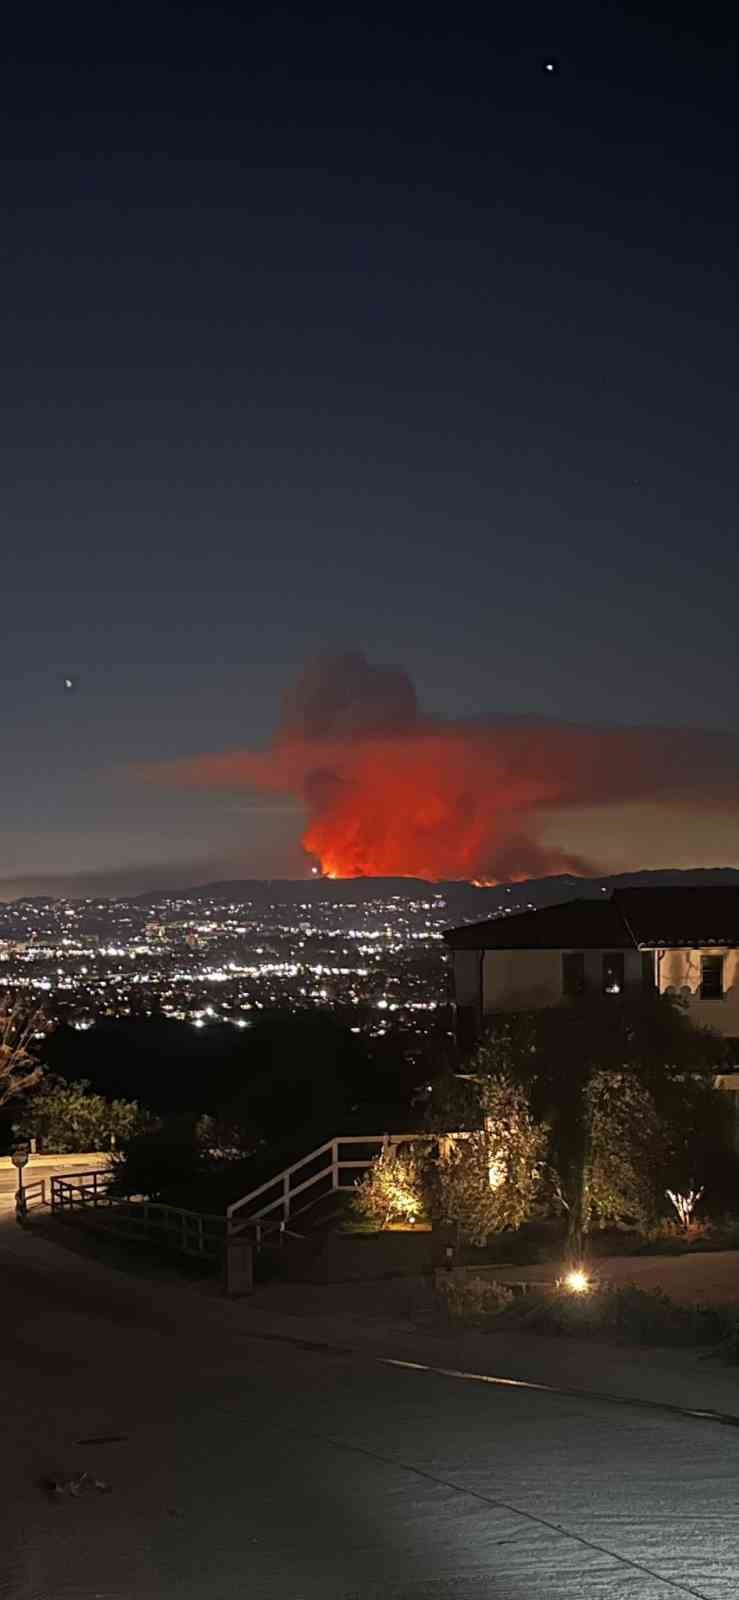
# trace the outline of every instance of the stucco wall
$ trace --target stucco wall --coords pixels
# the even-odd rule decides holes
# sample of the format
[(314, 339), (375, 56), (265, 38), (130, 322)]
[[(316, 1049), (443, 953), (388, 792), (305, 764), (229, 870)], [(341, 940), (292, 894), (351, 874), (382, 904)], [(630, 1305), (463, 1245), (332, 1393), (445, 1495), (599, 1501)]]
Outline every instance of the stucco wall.
[[(660, 991), (680, 994), (689, 1002), (691, 1020), (709, 1026), (726, 1036), (739, 1036), (739, 950), (716, 947), (703, 947), (702, 949), (668, 950), (660, 953), (656, 964)], [(701, 956), (705, 955), (724, 955), (724, 995), (722, 999), (702, 1000), (699, 993), (701, 980)]]
[[(485, 952), (483, 974), (484, 1011), (533, 1009), (558, 1003), (563, 999), (562, 976), (562, 956), (568, 952), (560, 950), (496, 950)], [(588, 992), (597, 995), (602, 992), (604, 950), (584, 951), (585, 984)], [(634, 950), (623, 951), (625, 986), (642, 988), (641, 952)]]
[(483, 1008), (485, 1012), (500, 1010), (522, 1010), (555, 1004), (562, 998), (561, 952), (552, 950), (493, 950), (485, 952), (483, 966)]
[(461, 1006), (480, 1005), (480, 952), (476, 950), (455, 950), (454, 955), (454, 988), (456, 1003)]
[[(711, 1026), (725, 1036), (739, 1037), (739, 951), (706, 947), (702, 950), (667, 950), (654, 965), (660, 990), (682, 994), (689, 1002), (691, 1017), (695, 1022)], [(490, 950), (483, 953), (482, 982), (483, 1012), (522, 1010), (557, 1004), (562, 998), (562, 957), (565, 952), (558, 950)], [(454, 978), (455, 998), (458, 1007), (477, 1007), (479, 1003), (480, 951), (454, 951)], [(701, 1000), (699, 993), (701, 978), (701, 958), (703, 954), (724, 956), (724, 998), (717, 1000)], [(604, 950), (585, 951), (585, 977), (587, 990), (595, 995), (601, 992)], [(636, 949), (623, 952), (625, 984), (629, 988), (642, 988), (642, 953)]]

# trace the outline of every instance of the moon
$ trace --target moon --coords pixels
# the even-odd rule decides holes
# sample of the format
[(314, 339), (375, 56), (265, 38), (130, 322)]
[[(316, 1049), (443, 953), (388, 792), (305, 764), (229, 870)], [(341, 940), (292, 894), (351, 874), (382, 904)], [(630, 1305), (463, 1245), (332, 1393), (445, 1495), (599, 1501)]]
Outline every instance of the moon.
[(64, 681), (64, 687), (65, 691), (69, 691), (73, 690), (74, 686), (74, 680), (69, 677), (65, 677), (63, 681)]

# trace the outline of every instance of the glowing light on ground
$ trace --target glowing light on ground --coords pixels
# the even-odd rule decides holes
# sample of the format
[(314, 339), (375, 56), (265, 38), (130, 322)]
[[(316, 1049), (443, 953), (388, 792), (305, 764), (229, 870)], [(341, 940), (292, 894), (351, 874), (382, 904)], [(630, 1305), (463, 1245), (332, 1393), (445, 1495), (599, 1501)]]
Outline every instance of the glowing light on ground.
[(562, 1285), (572, 1293), (581, 1294), (589, 1292), (591, 1285), (591, 1281), (587, 1273), (582, 1268), (577, 1268), (571, 1270), (565, 1274)]

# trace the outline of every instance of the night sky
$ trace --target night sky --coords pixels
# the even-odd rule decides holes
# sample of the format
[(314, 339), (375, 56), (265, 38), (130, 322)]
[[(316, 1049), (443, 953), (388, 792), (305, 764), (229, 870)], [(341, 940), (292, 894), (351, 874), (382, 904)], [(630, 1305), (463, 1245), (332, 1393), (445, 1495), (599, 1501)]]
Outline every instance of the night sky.
[[(450, 719), (535, 717), (559, 724), (727, 731), (735, 711), (732, 17), (719, 7), (590, 4), (278, 10), (216, 4), (31, 8), (11, 22), (0, 80), (2, 136), (2, 639), (4, 700), (0, 893), (125, 891), (223, 875), (304, 874), (300, 795), (177, 782), (183, 763), (268, 742), (302, 666), (321, 653), (352, 651), (409, 673), (425, 715)], [(603, 795), (544, 817), (539, 832), (603, 867), (738, 864), (737, 836), (721, 781), (701, 792), (693, 771), (689, 791)], [(171, 766), (172, 782), (149, 780), (149, 764)]]

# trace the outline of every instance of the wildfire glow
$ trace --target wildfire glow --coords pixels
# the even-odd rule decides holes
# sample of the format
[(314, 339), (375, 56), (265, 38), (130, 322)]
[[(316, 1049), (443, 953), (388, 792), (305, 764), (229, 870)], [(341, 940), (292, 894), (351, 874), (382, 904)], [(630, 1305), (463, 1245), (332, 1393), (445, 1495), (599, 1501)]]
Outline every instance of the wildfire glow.
[(146, 769), (147, 776), (196, 787), (296, 796), (307, 815), (302, 844), (327, 878), (414, 876), (429, 879), (471, 879), (485, 885), (562, 872), (590, 874), (599, 865), (545, 844), (539, 837), (542, 815), (570, 805), (590, 806), (676, 793), (700, 782), (704, 793), (731, 785), (729, 759), (717, 736), (658, 729), (598, 729), (523, 719), (484, 723), (447, 722), (419, 716), (413, 685), (403, 669), (373, 665), (359, 654), (324, 659), (306, 670), (287, 699), (280, 725), (270, 745), (263, 751), (242, 750)]

